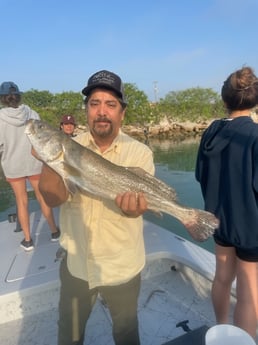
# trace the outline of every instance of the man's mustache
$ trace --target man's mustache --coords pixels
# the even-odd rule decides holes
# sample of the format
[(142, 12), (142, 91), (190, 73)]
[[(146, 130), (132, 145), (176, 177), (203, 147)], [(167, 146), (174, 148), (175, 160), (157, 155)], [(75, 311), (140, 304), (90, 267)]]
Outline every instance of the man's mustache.
[(104, 123), (102, 122), (111, 123), (113, 122), (106, 118), (99, 118), (95, 120), (94, 123), (98, 123), (99, 122)]

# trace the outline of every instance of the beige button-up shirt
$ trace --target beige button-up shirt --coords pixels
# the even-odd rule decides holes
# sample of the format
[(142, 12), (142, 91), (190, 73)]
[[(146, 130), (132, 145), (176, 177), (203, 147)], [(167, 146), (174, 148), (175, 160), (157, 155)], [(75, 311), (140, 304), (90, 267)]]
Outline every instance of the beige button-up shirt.
[[(143, 221), (142, 217), (132, 218), (126, 217), (116, 205), (114, 202), (86, 196), (76, 192), (71, 198), (60, 207), (61, 246), (67, 250), (68, 254), (68, 268), (71, 274), (81, 279), (88, 281), (90, 288), (98, 286), (113, 285), (117, 285), (128, 281), (141, 271), (145, 263), (145, 252), (143, 236)], [(83, 134), (75, 138), (76, 141), (101, 155), (115, 164), (123, 166), (140, 167), (149, 173), (154, 174), (154, 164), (152, 151), (145, 145), (121, 132), (108, 149), (102, 155), (99, 149), (95, 144), (93, 138), (89, 132)]]

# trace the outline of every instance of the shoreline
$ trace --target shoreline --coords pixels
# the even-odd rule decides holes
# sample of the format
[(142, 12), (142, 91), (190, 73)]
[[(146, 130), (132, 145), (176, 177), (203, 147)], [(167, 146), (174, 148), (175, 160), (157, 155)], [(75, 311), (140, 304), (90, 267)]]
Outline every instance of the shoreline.
[(124, 125), (121, 129), (127, 134), (142, 140), (154, 139), (158, 139), (162, 140), (171, 139), (177, 141), (181, 141), (190, 138), (196, 138), (194, 139), (200, 138), (205, 129), (208, 127), (213, 120), (208, 121), (203, 121), (199, 123), (187, 121), (185, 122), (171, 122), (173, 123), (165, 122), (161, 122), (160, 124), (154, 125), (140, 126)]

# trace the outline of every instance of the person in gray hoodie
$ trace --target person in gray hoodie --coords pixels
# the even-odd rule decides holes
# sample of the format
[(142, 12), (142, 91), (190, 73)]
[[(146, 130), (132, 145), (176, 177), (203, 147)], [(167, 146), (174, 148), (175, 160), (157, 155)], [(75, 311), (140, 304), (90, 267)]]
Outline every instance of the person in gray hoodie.
[(232, 283), (236, 277), (236, 301), (233, 320), (234, 324), (248, 332), (255, 339), (258, 322), (258, 124), (253, 121), (250, 115), (253, 108), (258, 105), (258, 80), (251, 67), (244, 67), (229, 75), (222, 87), (221, 95), (228, 112), (228, 117), (213, 121), (203, 134), (198, 153), (196, 168), (196, 178), (200, 183), (206, 210), (215, 214), (220, 219), (220, 224), (214, 235), (216, 260), (216, 270), (212, 288), (212, 300), (217, 323), (229, 323), (229, 303)]
[(31, 145), (24, 131), (26, 121), (30, 119), (39, 119), (39, 115), (28, 106), (21, 103), (22, 93), (14, 82), (7, 81), (0, 84), (0, 102), (2, 107), (0, 110), (0, 141), (1, 161), (2, 168), (7, 181), (9, 182), (15, 195), (17, 207), (18, 218), (25, 237), (21, 243), (21, 247), (27, 251), (32, 250), (34, 247), (30, 232), (30, 220), (28, 206), (28, 198), (26, 186), (26, 179), (30, 182), (41, 208), (43, 214), (48, 222), (51, 232), (51, 241), (58, 241), (60, 234), (59, 228), (56, 225), (52, 210), (45, 202), (39, 190), (38, 185), (42, 167), (42, 163), (32, 156), (31, 151)]

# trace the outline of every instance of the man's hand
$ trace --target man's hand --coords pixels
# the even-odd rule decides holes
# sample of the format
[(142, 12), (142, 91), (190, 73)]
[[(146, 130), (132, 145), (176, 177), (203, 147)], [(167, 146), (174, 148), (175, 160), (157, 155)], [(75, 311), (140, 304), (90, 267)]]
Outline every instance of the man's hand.
[(133, 217), (134, 218), (139, 216), (143, 214), (147, 209), (147, 202), (145, 198), (143, 193), (127, 192), (126, 193), (117, 195), (115, 201), (118, 207), (121, 208), (122, 212), (129, 217)]

